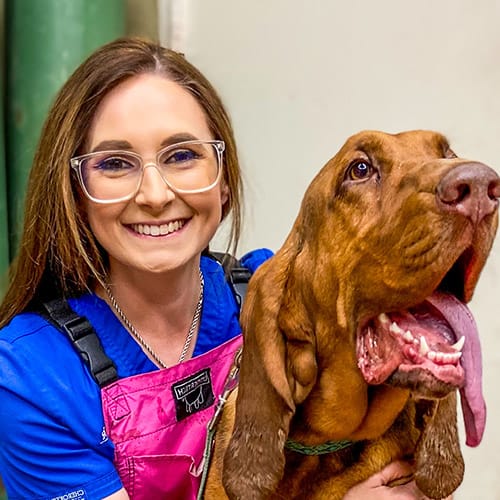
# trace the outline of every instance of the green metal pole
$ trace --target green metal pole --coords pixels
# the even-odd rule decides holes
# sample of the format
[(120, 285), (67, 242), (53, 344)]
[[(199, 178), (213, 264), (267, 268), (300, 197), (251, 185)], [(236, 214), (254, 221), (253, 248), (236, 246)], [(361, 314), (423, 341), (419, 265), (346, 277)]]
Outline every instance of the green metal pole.
[(125, 34), (125, 0), (6, 0), (6, 52), (7, 56), (6, 91), (6, 110), (8, 217), (11, 231), (10, 242), (10, 256), (14, 255), (18, 245), (21, 226), (26, 180), (44, 119), (54, 95), (73, 70), (92, 50), (105, 43)]
[[(7, 204), (7, 191), (5, 165), (4, 131), (3, 122), (3, 99), (0, 99), (0, 300), (4, 293), (6, 284), (6, 280), (9, 262), (9, 234), (8, 227)], [(3, 95), (3, 80), (0, 83), (0, 95)], [(1, 491), (1, 483), (0, 485), (0, 493)]]
[[(1, 29), (1, 34), (0, 47), (1, 51), (0, 56), (0, 145), (0, 300), (4, 293), (6, 284), (6, 278), (9, 262), (9, 239), (7, 209), (7, 188), (6, 181), (5, 158), (4, 125), (3, 117), (4, 117), (3, 107), (4, 85), (4, 38), (3, 29)], [(4, 25), (4, 14), (3, 5), (0, 5), (0, 21), (2, 28)], [(2, 490), (1, 479), (0, 482), (0, 500), (1, 500)]]

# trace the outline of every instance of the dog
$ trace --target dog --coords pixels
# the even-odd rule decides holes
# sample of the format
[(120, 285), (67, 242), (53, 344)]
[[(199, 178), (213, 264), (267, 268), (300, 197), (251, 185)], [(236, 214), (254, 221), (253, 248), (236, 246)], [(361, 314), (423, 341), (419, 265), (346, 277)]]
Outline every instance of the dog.
[(364, 480), (397, 458), (414, 459), (416, 485), (429, 498), (442, 499), (454, 492), (463, 480), (464, 466), (457, 430), (456, 395), (459, 391), (469, 446), (479, 445), (484, 429), (486, 412), (481, 387), (481, 356), (476, 327), (468, 306), (497, 230), (500, 179), (493, 169), (481, 163), (458, 158), (443, 135), (432, 131), (411, 131), (393, 135), (375, 131), (365, 131), (351, 137), (317, 175), (306, 191), (297, 219), (282, 248), (256, 271), (250, 282), (241, 317), (244, 341), (238, 390), (228, 400), (219, 423), (205, 498), (258, 499), (270, 498), (340, 500), (352, 486)]

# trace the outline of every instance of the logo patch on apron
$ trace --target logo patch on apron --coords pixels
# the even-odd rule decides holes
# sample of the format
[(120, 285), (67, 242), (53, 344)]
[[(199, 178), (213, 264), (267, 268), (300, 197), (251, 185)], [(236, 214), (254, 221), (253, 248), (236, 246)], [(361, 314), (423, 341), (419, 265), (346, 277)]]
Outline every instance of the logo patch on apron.
[(172, 392), (175, 403), (177, 421), (180, 421), (189, 416), (205, 409), (211, 406), (215, 400), (212, 387), (210, 372), (210, 368), (206, 368), (172, 385)]

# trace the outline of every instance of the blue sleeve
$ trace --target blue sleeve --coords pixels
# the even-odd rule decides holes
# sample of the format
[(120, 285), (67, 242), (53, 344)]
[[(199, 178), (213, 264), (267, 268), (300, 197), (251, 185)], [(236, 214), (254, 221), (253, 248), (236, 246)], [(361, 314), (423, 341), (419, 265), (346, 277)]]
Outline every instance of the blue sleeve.
[(250, 270), (253, 274), (260, 265), (274, 255), (272, 251), (266, 248), (260, 248), (247, 253), (241, 257), (240, 261), (242, 265)]
[(59, 332), (35, 315), (20, 315), (0, 332), (0, 473), (6, 488), (9, 500), (32, 498), (43, 499), (69, 498), (79, 500), (102, 499), (123, 487), (113, 464), (114, 447), (105, 434), (101, 404), (100, 391), (67, 339)]

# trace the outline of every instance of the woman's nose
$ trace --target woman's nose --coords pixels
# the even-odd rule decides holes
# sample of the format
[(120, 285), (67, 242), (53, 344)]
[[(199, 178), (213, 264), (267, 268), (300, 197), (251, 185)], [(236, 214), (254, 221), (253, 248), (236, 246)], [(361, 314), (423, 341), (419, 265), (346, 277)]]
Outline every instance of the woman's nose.
[(162, 176), (157, 166), (153, 163), (145, 164), (141, 183), (135, 199), (136, 203), (146, 205), (154, 208), (159, 207), (161, 208), (174, 199), (175, 199), (175, 193), (166, 182)]

